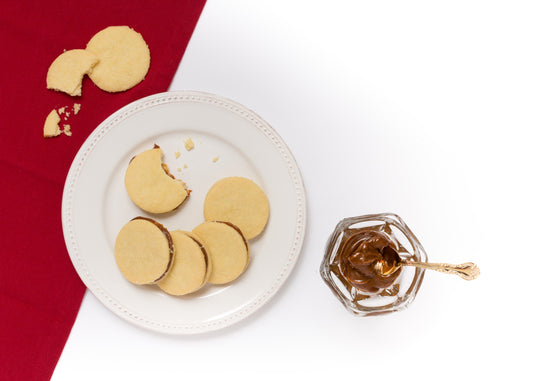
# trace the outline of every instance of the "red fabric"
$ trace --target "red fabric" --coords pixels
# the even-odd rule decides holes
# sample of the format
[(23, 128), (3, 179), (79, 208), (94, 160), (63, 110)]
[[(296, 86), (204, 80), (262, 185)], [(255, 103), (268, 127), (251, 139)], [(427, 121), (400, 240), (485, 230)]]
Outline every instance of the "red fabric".
[[(2, 51), (0, 101), (1, 130), (0, 145), (0, 214), (2, 218), (0, 260), (0, 380), (49, 380), (75, 320), (85, 289), (71, 263), (64, 243), (61, 226), (61, 201), (64, 182), (70, 165), (79, 147), (95, 127), (114, 111), (136, 99), (168, 89), (206, 0), (161, 0), (153, 2), (130, 0), (53, 1), (3, 0), (0, 6), (0, 44)], [(46, 73), (51, 62), (65, 50), (84, 48), (91, 37), (100, 30), (113, 25), (128, 25), (143, 35), (151, 51), (151, 65), (145, 80), (126, 92), (112, 94), (101, 91), (86, 77), (83, 82), (82, 97), (73, 97), (46, 89)], [(71, 114), (66, 123), (71, 125), (72, 135), (46, 139), (42, 135), (45, 118), (51, 110), (66, 106), (70, 112), (74, 103), (81, 103), (81, 111), (76, 115)]]

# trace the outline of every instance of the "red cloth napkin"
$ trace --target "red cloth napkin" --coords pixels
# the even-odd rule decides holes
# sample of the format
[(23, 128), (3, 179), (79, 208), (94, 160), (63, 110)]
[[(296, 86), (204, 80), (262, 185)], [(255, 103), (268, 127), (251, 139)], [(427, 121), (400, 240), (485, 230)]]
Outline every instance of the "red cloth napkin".
[[(94, 128), (114, 111), (136, 99), (167, 90), (184, 52), (206, 0), (161, 0), (154, 2), (131, 0), (102, 0), (80, 1), (64, 0), (49, 2), (5, 0), (0, 4), (0, 44), (2, 51), (0, 101), (1, 135), (0, 164), (0, 214), (2, 218), (0, 260), (0, 380), (37, 380), (50, 379), (75, 319), (85, 290), (70, 261), (63, 239), (61, 224), (61, 201), (64, 182), (70, 165), (78, 149)], [(83, 82), (82, 97), (73, 97), (46, 89), (46, 73), (51, 62), (65, 50), (83, 48), (95, 33), (111, 25), (128, 25), (143, 35), (151, 51), (151, 66), (144, 81), (126, 92), (111, 94), (100, 90), (86, 77)], [(72, 137), (62, 135), (49, 139), (43, 139), (43, 125), (48, 112), (64, 106), (71, 113), (66, 124), (71, 125)], [(78, 115), (72, 114), (73, 103), (82, 104)]]

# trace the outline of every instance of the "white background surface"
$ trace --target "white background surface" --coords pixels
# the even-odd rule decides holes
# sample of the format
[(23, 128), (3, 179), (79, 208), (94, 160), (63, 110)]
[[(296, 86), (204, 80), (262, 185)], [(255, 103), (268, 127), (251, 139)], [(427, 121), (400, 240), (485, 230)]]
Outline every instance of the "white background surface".
[[(531, 176), (532, 157), (530, 130), (533, 126), (533, 14), (527, 1), (374, 1), (208, 1), (170, 90), (201, 90), (228, 97), (254, 110), (273, 126), (288, 144), (300, 166), (308, 196), (308, 228), (303, 250), (292, 275), (280, 291), (265, 307), (239, 324), (217, 332), (193, 336), (165, 336), (138, 328), (113, 315), (88, 292), (52, 380), (141, 379), (200, 379), (208, 377), (250, 379), (326, 376), (359, 379), (477, 379), (502, 377), (520, 379), (529, 378), (529, 348), (533, 335), (527, 308), (530, 303), (531, 216), (533, 211)], [(456, 263), (473, 260), (483, 271), (479, 279), (470, 283), (450, 275), (427, 273), (417, 298), (406, 311), (381, 317), (357, 318), (346, 311), (321, 280), (318, 271), (327, 238), (338, 221), (345, 217), (377, 212), (394, 212), (400, 215), (420, 239), (431, 261)]]

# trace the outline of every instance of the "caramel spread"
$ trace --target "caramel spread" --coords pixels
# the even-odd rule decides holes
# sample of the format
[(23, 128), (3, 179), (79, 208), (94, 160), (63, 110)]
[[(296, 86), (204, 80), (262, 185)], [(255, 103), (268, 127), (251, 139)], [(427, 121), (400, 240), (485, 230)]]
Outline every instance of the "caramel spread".
[(371, 228), (364, 229), (348, 229), (344, 232), (345, 236), (340, 245), (337, 252), (337, 263), (340, 274), (346, 282), (361, 291), (371, 293), (376, 293), (391, 286), (399, 275), (400, 271), (393, 272), (392, 274), (384, 275), (381, 270), (383, 265), (384, 259), (383, 253), (389, 250), (395, 250), (396, 244), (384, 233)]

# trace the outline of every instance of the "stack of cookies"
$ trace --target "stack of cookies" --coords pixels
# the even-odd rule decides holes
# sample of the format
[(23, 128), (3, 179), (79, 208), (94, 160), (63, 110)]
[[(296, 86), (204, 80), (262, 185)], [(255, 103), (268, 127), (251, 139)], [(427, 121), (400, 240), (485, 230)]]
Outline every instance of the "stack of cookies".
[[(227, 177), (216, 182), (209, 190), (204, 201), (204, 221), (190, 232), (179, 230), (170, 231), (154, 219), (143, 217), (136, 217), (123, 226), (115, 241), (115, 258), (119, 269), (125, 278), (135, 284), (156, 284), (165, 292), (172, 295), (186, 295), (198, 290), (208, 283), (221, 285), (234, 281), (246, 270), (250, 259), (248, 240), (257, 237), (264, 229), (269, 217), (269, 205), (267, 197), (260, 187), (251, 180), (241, 177)], [(153, 214), (166, 213), (177, 208), (189, 197), (190, 193), (185, 183), (170, 174), (167, 167), (162, 161), (162, 150), (156, 145), (151, 149), (140, 153), (131, 160), (125, 173), (125, 184), (128, 195), (137, 206), (145, 211)]]

